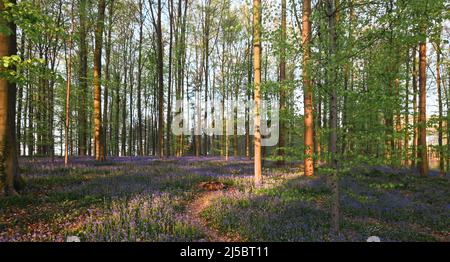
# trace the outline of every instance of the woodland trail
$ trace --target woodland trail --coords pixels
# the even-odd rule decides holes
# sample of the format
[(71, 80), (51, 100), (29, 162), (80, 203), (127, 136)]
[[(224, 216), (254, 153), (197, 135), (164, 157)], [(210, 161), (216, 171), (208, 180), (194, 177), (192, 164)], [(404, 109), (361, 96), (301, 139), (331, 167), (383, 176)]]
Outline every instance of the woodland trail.
[(240, 240), (238, 236), (233, 236), (233, 237), (223, 234), (217, 230), (210, 228), (205, 220), (201, 216), (201, 212), (206, 208), (216, 199), (222, 196), (225, 191), (223, 190), (216, 191), (209, 191), (199, 194), (201, 195), (188, 204), (186, 214), (189, 219), (199, 230), (205, 234), (206, 238), (201, 240), (201, 242), (239, 242)]

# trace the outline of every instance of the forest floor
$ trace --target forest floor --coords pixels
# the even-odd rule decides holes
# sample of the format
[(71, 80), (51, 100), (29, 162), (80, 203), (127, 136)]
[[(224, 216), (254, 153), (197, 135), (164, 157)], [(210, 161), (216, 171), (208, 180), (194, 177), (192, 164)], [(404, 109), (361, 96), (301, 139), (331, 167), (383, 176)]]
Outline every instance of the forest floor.
[[(127, 158), (109, 158), (105, 163), (96, 163), (90, 158), (73, 158), (70, 167), (65, 167), (61, 159), (52, 160), (41, 158), (32, 159), (20, 158), (21, 172), (27, 181), (27, 187), (19, 196), (0, 198), (0, 241), (65, 241), (66, 237), (76, 235), (83, 241), (334, 241), (364, 241), (370, 236), (377, 235), (384, 241), (450, 241), (450, 179), (433, 176), (425, 179), (408, 172), (392, 172), (386, 168), (375, 168), (351, 172), (341, 177), (341, 201), (342, 223), (341, 235), (337, 238), (330, 235), (330, 212), (333, 195), (328, 185), (326, 174), (319, 174), (312, 178), (303, 177), (298, 166), (277, 167), (273, 165), (264, 168), (264, 187), (256, 189), (252, 186), (253, 162), (245, 159), (232, 159), (228, 162), (220, 158), (201, 158), (189, 157), (161, 160), (150, 157), (131, 157)], [(214, 191), (208, 191), (201, 187), (206, 182), (220, 182), (225, 188)]]

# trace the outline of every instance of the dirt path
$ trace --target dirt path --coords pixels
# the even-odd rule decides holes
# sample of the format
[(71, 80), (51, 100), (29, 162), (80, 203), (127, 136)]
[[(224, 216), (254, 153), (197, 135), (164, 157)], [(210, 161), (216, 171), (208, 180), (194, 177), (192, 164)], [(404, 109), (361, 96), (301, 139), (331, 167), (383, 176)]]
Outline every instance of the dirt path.
[(200, 241), (217, 242), (236, 242), (240, 241), (238, 237), (232, 237), (225, 235), (218, 231), (209, 227), (204, 219), (201, 218), (201, 212), (210, 205), (212, 201), (222, 196), (225, 191), (208, 191), (203, 193), (197, 198), (195, 200), (188, 204), (187, 209), (187, 215), (194, 225), (198, 228), (206, 235), (206, 239)]

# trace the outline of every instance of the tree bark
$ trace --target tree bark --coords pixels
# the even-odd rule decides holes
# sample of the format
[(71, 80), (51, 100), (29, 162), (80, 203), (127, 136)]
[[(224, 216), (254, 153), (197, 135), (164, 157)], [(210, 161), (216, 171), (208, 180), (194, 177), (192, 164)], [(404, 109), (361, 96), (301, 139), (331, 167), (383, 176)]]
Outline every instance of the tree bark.
[(311, 66), (310, 61), (310, 53), (311, 31), (311, 0), (303, 0), (303, 22), (302, 35), (303, 57), (303, 75), (304, 97), (304, 144), (305, 148), (304, 155), (305, 153), (304, 166), (304, 176), (314, 176), (314, 163), (313, 159), (314, 151), (314, 140), (313, 136), (314, 132), (313, 100), (313, 94), (310, 77), (310, 70)]
[(94, 62), (94, 72), (93, 76), (94, 90), (94, 108), (93, 106), (94, 114), (94, 128), (95, 150), (95, 157), (97, 161), (104, 161), (105, 159), (103, 140), (102, 127), (101, 102), (101, 74), (102, 76), (101, 67), (101, 63), (103, 34), (105, 13), (105, 0), (100, 0), (98, 4), (98, 14), (95, 35)]
[[(0, 195), (17, 195), (15, 188), (15, 183), (18, 179), (18, 167), (17, 148), (15, 132), (16, 94), (17, 91), (15, 83), (9, 79), (4, 78), (0, 78)], [(1, 18), (0, 19), (0, 25), (4, 28), (8, 28), (10, 33), (0, 32), (0, 58), (15, 55), (17, 51), (16, 38), (16, 28), (15, 24), (11, 22), (9, 23)], [(7, 10), (3, 2), (0, 2), (0, 12)], [(15, 70), (15, 68), (7, 68), (6, 70)], [(16, 4), (15, 0), (10, 3)], [(1, 66), (0, 70), (4, 70)]]
[(74, 24), (73, 13), (73, 2), (71, 8), (71, 25), (69, 33), (69, 38), (67, 48), (68, 49), (66, 53), (68, 52), (66, 60), (66, 69), (67, 73), (66, 80), (66, 93), (65, 116), (65, 126), (64, 133), (65, 141), (64, 162), (65, 166), (68, 166), (69, 160), (69, 140), (70, 118), (70, 101), (72, 70), (72, 59), (73, 37)]
[(414, 46), (412, 55), (413, 57), (412, 63), (413, 69), (412, 75), (413, 99), (413, 140), (412, 151), (411, 155), (412, 155), (411, 165), (414, 169), (417, 165), (417, 156), (418, 134), (418, 115), (417, 98), (418, 94), (417, 83), (417, 77), (418, 73), (417, 64), (417, 46)]
[(254, 124), (254, 158), (255, 186), (260, 187), (262, 184), (262, 169), (261, 146), (261, 111), (261, 96), (260, 92), (261, 84), (261, 55), (262, 51), (261, 40), (261, 11), (262, 7), (261, 4), (261, 0), (253, 0), (253, 26), (254, 34), (253, 38), (254, 60), (254, 97), (255, 101)]
[(443, 107), (442, 98), (441, 75), (441, 57), (440, 40), (440, 36), (435, 43), (435, 49), (437, 58), (436, 65), (436, 81), (438, 97), (438, 109), (439, 113), (438, 128), (438, 138), (439, 168), (440, 176), (443, 177), (445, 176), (445, 153), (443, 149)]
[(87, 54), (88, 50), (87, 41), (87, 0), (80, 0), (79, 9), (79, 21), (80, 25), (79, 34), (80, 59), (79, 74), (79, 81), (81, 89), (81, 100), (79, 116), (79, 124), (80, 128), (79, 141), (79, 155), (84, 157), (87, 153), (87, 132), (88, 128), (87, 111), (87, 97), (88, 93), (87, 70)]
[(279, 70), (279, 75), (280, 89), (279, 94), (280, 98), (279, 105), (280, 117), (278, 149), (278, 164), (282, 166), (285, 162), (285, 145), (286, 147), (285, 138), (285, 131), (286, 127), (285, 122), (286, 100), (286, 47), (287, 21), (287, 5), (286, 0), (281, 0), (281, 50)]
[(426, 139), (427, 133), (426, 105), (426, 75), (427, 57), (426, 59), (427, 52), (426, 41), (424, 40), (420, 43), (419, 50), (420, 59), (419, 64), (419, 120), (418, 118), (419, 131), (418, 152), (419, 154), (418, 165), (421, 177), (427, 177), (429, 172), (428, 162), (427, 143)]
[(112, 32), (112, 24), (114, 12), (114, 0), (109, 0), (108, 22), (107, 37), (105, 51), (105, 73), (104, 96), (103, 101), (104, 106), (103, 111), (103, 132), (102, 130), (103, 137), (103, 141), (104, 153), (105, 157), (109, 153), (107, 140), (108, 126), (111, 125), (111, 120), (108, 116), (109, 94), (109, 90), (111, 86), (110, 75), (111, 48), (112, 48), (111, 36)]

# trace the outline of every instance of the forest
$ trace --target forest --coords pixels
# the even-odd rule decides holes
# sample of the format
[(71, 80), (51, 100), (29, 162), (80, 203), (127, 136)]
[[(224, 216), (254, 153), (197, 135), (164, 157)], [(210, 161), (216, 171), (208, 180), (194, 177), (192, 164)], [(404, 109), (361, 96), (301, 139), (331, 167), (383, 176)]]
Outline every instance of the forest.
[(406, 242), (415, 241), (450, 242), (450, 2), (443, 0), (106, 0), (0, 0), (0, 242), (64, 242), (74, 236), (84, 242), (312, 242), (364, 242), (372, 235), (384, 242)]

